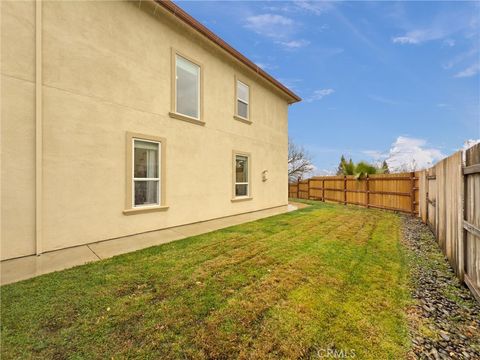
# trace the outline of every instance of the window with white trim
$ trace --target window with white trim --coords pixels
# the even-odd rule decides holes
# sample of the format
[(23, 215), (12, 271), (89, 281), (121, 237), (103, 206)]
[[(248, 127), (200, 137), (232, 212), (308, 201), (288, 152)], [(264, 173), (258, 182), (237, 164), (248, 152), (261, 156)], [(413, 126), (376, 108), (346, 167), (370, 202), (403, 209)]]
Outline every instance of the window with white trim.
[(152, 206), (160, 204), (160, 198), (161, 194), (160, 189), (160, 169), (161, 147), (159, 142), (140, 139), (133, 139), (133, 155), (132, 174), (133, 178), (132, 185), (132, 201), (133, 207)]
[(245, 119), (249, 119), (249, 86), (239, 80), (237, 80), (236, 97), (237, 104), (236, 105), (237, 113), (236, 115)]
[(235, 197), (248, 197), (250, 193), (249, 184), (249, 157), (245, 155), (235, 155)]
[(200, 82), (201, 70), (200, 66), (177, 54), (175, 56), (175, 75), (176, 73), (175, 86), (176, 96), (175, 101), (176, 107), (175, 112), (196, 119), (200, 119)]

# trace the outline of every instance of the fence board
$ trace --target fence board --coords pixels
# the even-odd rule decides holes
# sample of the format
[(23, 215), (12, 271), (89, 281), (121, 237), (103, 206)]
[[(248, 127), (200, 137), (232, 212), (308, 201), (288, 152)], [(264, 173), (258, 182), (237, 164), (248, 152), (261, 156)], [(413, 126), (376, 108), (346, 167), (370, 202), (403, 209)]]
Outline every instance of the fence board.
[(418, 181), (418, 186), (419, 190), (418, 193), (418, 197), (416, 200), (418, 204), (418, 208), (420, 216), (421, 217), (423, 222), (426, 223), (427, 221), (427, 215), (426, 208), (428, 204), (427, 201), (427, 172), (428, 171), (424, 170), (418, 173), (419, 180)]
[(436, 203), (437, 191), (435, 171), (437, 169), (434, 167), (427, 170), (427, 223), (434, 234), (436, 235), (436, 218), (437, 220), (436, 211)]

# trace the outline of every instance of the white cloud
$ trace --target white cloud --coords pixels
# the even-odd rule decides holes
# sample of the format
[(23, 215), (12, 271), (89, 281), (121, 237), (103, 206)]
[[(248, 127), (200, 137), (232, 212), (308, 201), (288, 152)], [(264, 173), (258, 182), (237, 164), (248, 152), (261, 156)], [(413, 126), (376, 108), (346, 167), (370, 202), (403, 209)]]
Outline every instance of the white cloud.
[(445, 156), (438, 148), (428, 147), (426, 140), (423, 139), (399, 136), (392, 145), (387, 155), (386, 160), (388, 165), (391, 170), (396, 172), (420, 170), (430, 167), (440, 160), (444, 158)]
[(273, 70), (278, 68), (278, 66), (277, 65), (273, 65), (269, 63), (256, 62), (256, 65), (266, 71), (269, 70)]
[(311, 13), (315, 15), (320, 15), (334, 8), (334, 3), (330, 1), (324, 1), (326, 0), (318, 1), (296, 0), (287, 2), (280, 1), (276, 1), (268, 2), (276, 5), (270, 5), (262, 7), (266, 10), (287, 13), (297, 13), (301, 11), (307, 12)]
[(284, 48), (289, 49), (296, 49), (309, 45), (310, 43), (309, 41), (301, 39), (297, 40), (283, 41), (278, 41), (277, 44), (279, 44), (283, 46)]
[(331, 176), (336, 175), (336, 171), (335, 170), (327, 169), (320, 169), (316, 168), (314, 172), (314, 176)]
[(278, 80), (288, 88), (292, 90), (296, 90), (298, 91), (300, 86), (303, 81), (302, 79), (296, 78), (278, 78)]
[(462, 148), (457, 150), (462, 150), (462, 157), (463, 161), (466, 161), (466, 150), (467, 150), (473, 146), (480, 143), (480, 139), (469, 139), (465, 141)]
[(385, 156), (385, 154), (380, 151), (376, 150), (363, 150), (362, 153), (372, 158), (373, 160), (378, 161), (384, 158)]
[(465, 141), (462, 149), (465, 150), (466, 150), (475, 145), (479, 143), (480, 143), (480, 139), (469, 139)]
[(400, 37), (396, 37), (392, 38), (393, 43), (408, 44), (418, 44), (419, 42), (418, 40), (413, 37), (407, 36), (398, 36)]
[(244, 27), (268, 38), (275, 40), (275, 43), (287, 50), (294, 50), (308, 45), (310, 42), (303, 39), (295, 39), (294, 36), (300, 26), (300, 25), (290, 18), (276, 14), (267, 13), (267, 14), (258, 15), (247, 17)]
[(424, 42), (441, 39), (446, 35), (442, 30), (438, 29), (420, 29), (416, 30), (409, 31), (404, 35), (392, 38), (393, 43), (406, 44), (420, 44)]
[(442, 67), (446, 70), (450, 69), (457, 65), (466, 61), (469, 59), (474, 58), (478, 58), (478, 45), (475, 45), (467, 51), (459, 53), (449, 61), (443, 64)]
[(470, 77), (474, 76), (480, 72), (480, 63), (476, 63), (459, 72), (453, 77), (457, 78)]
[(320, 15), (332, 9), (333, 5), (334, 4), (328, 1), (312, 1), (298, 0), (294, 0), (294, 4), (301, 9), (312, 13), (316, 15)]
[(281, 15), (267, 13), (267, 14), (258, 15), (247, 17), (245, 27), (255, 32), (260, 35), (276, 39), (284, 39), (288, 38), (295, 29), (296, 26), (294, 21), (292, 19), (285, 17)]
[(314, 91), (311, 96), (306, 99), (305, 101), (307, 102), (311, 102), (323, 99), (326, 96), (333, 94), (335, 91), (334, 89), (329, 88), (327, 89), (319, 89)]
[[(472, 25), (468, 21), (471, 14), (467, 14), (462, 12), (456, 14), (458, 19), (452, 20), (455, 15), (451, 14), (443, 13), (438, 16), (433, 18), (431, 25), (424, 27), (411, 28), (402, 35), (398, 36), (392, 38), (393, 43), (406, 44), (419, 44), (430, 41), (443, 40), (442, 44), (445, 46), (455, 46), (456, 42), (453, 36), (465, 35), (465, 31), (472, 31)], [(473, 30), (476, 31), (475, 26)]]
[[(406, 15), (405, 10), (403, 5), (396, 5), (400, 10), (395, 18), (399, 28), (403, 29), (402, 32), (391, 38), (392, 43), (403, 45), (414, 45), (418, 46), (425, 43), (435, 41), (442, 47), (449, 47), (453, 49), (450, 51), (451, 57), (448, 61), (443, 60), (441, 66), (446, 70), (453, 69), (455, 72), (451, 75), (457, 78), (470, 77), (480, 73), (480, 65), (477, 64), (479, 53), (478, 37), (480, 34), (480, 21), (478, 15), (478, 8), (473, 8), (468, 6), (450, 10), (451, 11), (440, 11), (435, 14), (431, 14), (430, 24), (415, 25)], [(466, 44), (470, 49), (456, 53), (452, 47), (463, 49), (456, 44)]]
[[(393, 144), (388, 152), (384, 152), (377, 150), (364, 150), (360, 152), (371, 158), (375, 164), (380, 164), (385, 160), (392, 172), (407, 172), (425, 169), (431, 167), (441, 160), (446, 157), (439, 148), (428, 146), (426, 139), (413, 138), (404, 136), (399, 136)], [(465, 141), (462, 148), (458, 149), (453, 149), (452, 151), (466, 150), (471, 147), (480, 143), (480, 139), (470, 139)]]
[(445, 39), (443, 42), (444, 45), (447, 46), (451, 47), (455, 46), (456, 42), (455, 40), (451, 39)]
[(282, 12), (287, 13), (292, 12), (292, 7), (289, 2), (285, 2), (285, 3), (278, 1), (277, 1), (273, 3), (282, 5), (276, 6), (278, 5), (271, 6), (273, 5), (268, 5), (261, 7), (264, 8), (262, 9), (267, 11)]

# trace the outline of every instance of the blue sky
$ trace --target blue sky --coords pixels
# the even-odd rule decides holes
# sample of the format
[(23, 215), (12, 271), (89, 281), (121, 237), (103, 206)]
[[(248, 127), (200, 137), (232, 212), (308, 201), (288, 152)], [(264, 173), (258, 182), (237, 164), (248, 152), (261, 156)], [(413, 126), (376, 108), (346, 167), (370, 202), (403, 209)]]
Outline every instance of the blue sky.
[(358, 160), (376, 161), (394, 158), (399, 162), (415, 160), (417, 167), (421, 167), (461, 148), (466, 139), (480, 139), (480, 2), (418, 2), (368, 2), (250, 1), (246, 2), (228, 1), (219, 2), (177, 1), (179, 5), (222, 38), (301, 96), (305, 100), (289, 108), (289, 133), (296, 143), (304, 146), (311, 155), (319, 173), (335, 169), (342, 154)]

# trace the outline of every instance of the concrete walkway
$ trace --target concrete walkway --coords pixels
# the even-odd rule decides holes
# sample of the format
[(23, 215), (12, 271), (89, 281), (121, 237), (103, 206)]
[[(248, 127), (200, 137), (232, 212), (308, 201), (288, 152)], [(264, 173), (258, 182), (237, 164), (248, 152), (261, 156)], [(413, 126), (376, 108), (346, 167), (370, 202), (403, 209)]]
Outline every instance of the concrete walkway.
[(79, 246), (45, 253), (38, 256), (34, 255), (20, 258), (2, 261), (0, 265), (1, 279), (0, 284), (4, 285), (48, 273), (112, 257), (117, 255), (134, 251), (209, 232), (228, 227), (295, 210), (306, 205), (299, 203), (290, 203), (288, 207), (284, 206), (248, 213), (191, 224), (119, 238)]
[[(288, 205), (289, 211), (292, 211), (305, 208), (311, 206), (308, 204), (298, 202), (290, 201)], [(291, 207), (294, 210), (290, 210)]]

